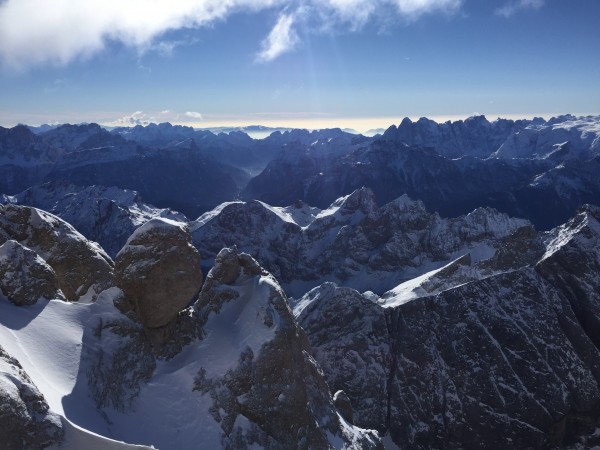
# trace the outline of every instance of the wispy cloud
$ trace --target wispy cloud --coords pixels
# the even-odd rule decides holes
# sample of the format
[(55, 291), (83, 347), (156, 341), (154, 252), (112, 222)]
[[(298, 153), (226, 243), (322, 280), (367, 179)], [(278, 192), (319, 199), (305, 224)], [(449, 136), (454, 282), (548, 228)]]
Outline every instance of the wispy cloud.
[(288, 14), (282, 14), (266, 39), (262, 43), (262, 49), (257, 56), (257, 61), (266, 62), (273, 60), (282, 54), (291, 50), (298, 43), (298, 36), (293, 27), (295, 19), (294, 15)]
[(187, 111), (189, 112), (185, 112), (185, 116), (189, 117), (189, 118), (201, 120), (203, 119), (203, 117), (201, 113), (192, 111)]
[[(150, 7), (147, 0), (108, 1), (102, 0), (0, 0), (0, 65), (18, 70), (41, 65), (66, 65), (77, 59), (88, 58), (103, 50), (109, 42), (119, 42), (136, 49), (142, 54), (147, 51), (156, 51), (164, 55), (170, 55), (174, 48), (186, 42), (165, 40), (167, 32), (184, 28), (190, 30), (210, 25), (240, 11), (254, 13), (268, 9), (278, 13), (277, 21), (260, 46), (256, 59), (260, 61), (271, 61), (294, 48), (299, 42), (298, 29), (304, 25), (309, 32), (322, 32), (340, 27), (354, 31), (371, 21), (417, 20), (422, 15), (435, 12), (453, 12), (459, 9), (463, 0), (211, 0), (153, 0)], [(509, 4), (513, 8), (531, 7), (543, 0), (516, 0)]]
[(459, 9), (462, 4), (463, 0), (304, 0), (294, 10), (292, 6), (297, 2), (285, 2), (289, 5), (284, 12), (280, 14), (274, 27), (261, 45), (262, 49), (257, 55), (256, 60), (260, 62), (268, 62), (293, 49), (300, 41), (296, 28), (301, 26), (307, 32), (327, 32), (336, 30), (340, 28), (355, 31), (359, 30), (370, 21), (378, 21), (387, 22), (395, 20), (414, 21), (423, 15), (435, 12), (453, 13)]
[(500, 16), (507, 18), (509, 18), (520, 11), (530, 9), (536, 10), (540, 8), (544, 5), (544, 0), (511, 0), (501, 7), (495, 10), (495, 13)]

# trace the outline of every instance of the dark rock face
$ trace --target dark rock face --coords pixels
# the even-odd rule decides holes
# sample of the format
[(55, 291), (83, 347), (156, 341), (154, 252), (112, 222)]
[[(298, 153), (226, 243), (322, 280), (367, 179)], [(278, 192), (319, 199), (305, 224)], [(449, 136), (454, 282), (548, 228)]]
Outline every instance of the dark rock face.
[[(334, 407), (332, 398), (319, 367), (310, 355), (310, 347), (302, 330), (295, 322), (283, 292), (271, 275), (266, 272), (248, 255), (240, 254), (234, 249), (225, 249), (218, 255), (215, 267), (209, 274), (195, 307), (206, 339), (215, 339), (221, 327), (227, 326), (219, 320), (227, 320), (228, 331), (240, 341), (238, 362), (222, 376), (209, 373), (210, 368), (201, 369), (196, 378), (194, 389), (213, 398), (211, 413), (223, 431), (222, 443), (224, 448), (247, 448), (253, 445), (271, 449), (288, 448), (330, 448), (328, 436), (334, 436), (354, 448), (376, 448), (381, 445), (376, 433), (341, 424)], [(246, 427), (239, 425), (245, 421), (250, 421)], [(251, 330), (252, 336), (245, 335)], [(212, 346), (219, 343), (211, 341)]]
[(103, 290), (113, 285), (113, 262), (98, 245), (87, 240), (70, 225), (53, 215), (35, 208), (8, 204), (0, 206), (0, 243), (10, 240), (14, 240), (36, 252), (54, 271), (60, 288), (67, 300), (76, 301), (83, 296), (92, 300)]
[(35, 304), (39, 298), (53, 299), (58, 298), (64, 298), (61, 292), (53, 269), (38, 255), (33, 251), (13, 240), (9, 240), (0, 246), (0, 290), (11, 302), (19, 306)]
[(336, 287), (333, 283), (326, 283), (309, 292), (293, 309), (299, 323), (307, 333), (316, 359), (323, 370), (328, 383), (333, 392), (343, 389), (352, 405), (354, 423), (359, 426), (384, 430), (387, 418), (387, 404), (389, 396), (387, 381), (392, 366), (391, 339), (386, 321), (385, 312), (380, 306), (366, 299), (353, 289)]
[(63, 430), (61, 420), (59, 416), (49, 411), (49, 407), (44, 398), (17, 360), (6, 353), (0, 345), (0, 446), (7, 450), (41, 449), (61, 443), (63, 436)]
[(127, 300), (143, 324), (149, 328), (157, 328), (165, 326), (175, 319), (180, 311), (189, 305), (198, 292), (202, 282), (202, 274), (200, 268), (200, 255), (193, 246), (187, 228), (180, 223), (161, 219), (153, 219), (137, 229), (117, 256), (115, 265), (116, 283), (123, 291)]
[[(559, 293), (554, 291), (529, 268), (518, 271), (489, 278), (444, 292), (437, 297), (417, 300), (390, 312), (390, 323), (395, 336), (394, 349), (395, 360), (390, 391), (390, 433), (395, 441), (415, 448), (454, 447), (476, 448), (483, 442), (503, 446), (543, 448), (561, 442), (553, 442), (554, 425), (572, 410), (589, 411), (600, 399), (595, 372), (579, 354), (581, 348), (600, 356), (589, 340), (573, 344), (572, 331), (577, 322), (575, 315)], [(411, 426), (399, 425), (410, 416)]]
[(554, 230), (549, 234), (546, 253), (536, 266), (536, 270), (554, 286), (562, 291), (568, 300), (585, 332), (598, 348), (600, 348), (600, 303), (598, 299), (600, 291), (600, 207), (587, 205), (580, 210), (579, 214), (566, 224)]
[[(315, 289), (297, 302), (295, 311), (311, 342), (317, 359), (331, 385), (346, 392), (354, 408), (354, 422), (361, 427), (368, 422), (381, 432), (387, 432), (400, 448), (550, 448), (574, 445), (578, 442), (595, 442), (591, 434), (600, 424), (600, 344), (597, 333), (600, 301), (600, 215), (597, 207), (585, 207), (574, 219), (546, 235), (544, 250), (540, 253), (539, 242), (528, 230), (522, 230), (490, 260), (481, 262), (492, 274), (473, 278), (463, 284), (452, 282), (461, 266), (436, 273), (441, 279), (448, 276), (448, 285), (435, 294), (395, 301), (390, 300), (406, 291), (395, 289), (381, 299), (333, 286)], [(369, 403), (363, 402), (371, 386), (382, 386), (383, 395)], [(527, 257), (517, 256), (519, 246)], [(426, 291), (428, 279), (421, 281)], [(384, 418), (376, 414), (385, 410)]]

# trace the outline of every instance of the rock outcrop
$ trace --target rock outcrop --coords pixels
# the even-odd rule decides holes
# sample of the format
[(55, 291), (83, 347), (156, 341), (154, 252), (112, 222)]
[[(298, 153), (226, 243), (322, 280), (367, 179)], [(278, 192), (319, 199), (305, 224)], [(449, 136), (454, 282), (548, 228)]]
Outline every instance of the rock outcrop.
[(0, 246), (0, 290), (11, 302), (17, 305), (30, 305), (36, 303), (38, 299), (43, 298), (47, 299), (64, 298), (59, 288), (58, 281), (52, 268), (36, 253), (14, 240), (9, 240)]
[(126, 300), (137, 315), (140, 321), (148, 328), (157, 328), (164, 327), (175, 319), (180, 311), (189, 305), (198, 293), (202, 282), (202, 274), (200, 268), (200, 255), (193, 245), (186, 226), (181, 223), (163, 219), (152, 219), (140, 227), (131, 235), (126, 244), (117, 255), (115, 264), (116, 284), (123, 290)]
[(293, 309), (299, 323), (307, 333), (312, 346), (315, 358), (323, 370), (328, 383), (333, 392), (343, 390), (352, 405), (354, 423), (359, 426), (384, 430), (388, 412), (386, 407), (389, 396), (387, 380), (391, 371), (392, 362), (391, 347), (392, 337), (389, 332), (384, 309), (375, 303), (365, 298), (354, 289), (337, 287), (332, 283), (325, 283), (306, 294)]
[(240, 254), (234, 249), (223, 249), (217, 257), (215, 267), (209, 274), (195, 306), (201, 323), (205, 347), (220, 348), (219, 354), (212, 357), (212, 365), (221, 366), (224, 362), (229, 368), (225, 374), (216, 374), (214, 368), (207, 366), (198, 371), (194, 389), (212, 398), (211, 413), (223, 431), (222, 443), (224, 448), (248, 448), (256, 445), (265, 448), (330, 448), (333, 440), (340, 440), (352, 448), (376, 448), (381, 445), (375, 432), (358, 429), (341, 419), (336, 412), (330, 392), (319, 367), (311, 356), (311, 350), (302, 329), (296, 324), (283, 292), (274, 278), (247, 254)]
[(10, 240), (14, 240), (34, 251), (54, 270), (60, 288), (67, 300), (76, 301), (85, 298), (93, 301), (101, 291), (113, 285), (113, 263), (109, 256), (95, 243), (88, 241), (70, 225), (52, 214), (30, 207), (7, 204), (0, 206), (0, 244)]
[(17, 450), (28, 449), (37, 450), (61, 443), (63, 436), (63, 426), (59, 416), (51, 412), (43, 396), (16, 359), (7, 354), (5, 350), (0, 345), (0, 446), (6, 450)]

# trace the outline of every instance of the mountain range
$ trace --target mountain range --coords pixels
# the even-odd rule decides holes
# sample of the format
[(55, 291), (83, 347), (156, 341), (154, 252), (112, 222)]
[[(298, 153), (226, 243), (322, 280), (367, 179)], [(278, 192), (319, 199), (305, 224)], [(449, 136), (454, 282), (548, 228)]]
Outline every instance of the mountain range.
[(218, 133), (167, 124), (106, 129), (94, 124), (0, 128), (0, 259), (0, 438), (7, 448), (97, 449), (161, 448), (302, 449), (409, 448), (591, 448), (600, 444), (600, 182), (600, 116), (562, 116), (549, 119), (488, 121), (483, 115), (449, 123), (407, 119), (372, 138), (340, 130), (277, 130), (258, 140), (236, 129)]

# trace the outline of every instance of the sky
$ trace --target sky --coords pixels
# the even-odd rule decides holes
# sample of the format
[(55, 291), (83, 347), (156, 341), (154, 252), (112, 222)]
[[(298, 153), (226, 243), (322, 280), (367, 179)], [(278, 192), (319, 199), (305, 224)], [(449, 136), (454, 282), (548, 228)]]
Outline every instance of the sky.
[(0, 125), (96, 122), (110, 127), (165, 122), (201, 127), (262, 124), (311, 128), (340, 127), (364, 130), (398, 124), (404, 116), (416, 119), (425, 116), (440, 121), (484, 114), (490, 119), (600, 113), (600, 0), (97, 0), (0, 0)]

